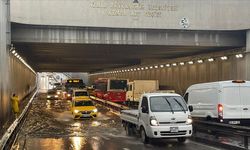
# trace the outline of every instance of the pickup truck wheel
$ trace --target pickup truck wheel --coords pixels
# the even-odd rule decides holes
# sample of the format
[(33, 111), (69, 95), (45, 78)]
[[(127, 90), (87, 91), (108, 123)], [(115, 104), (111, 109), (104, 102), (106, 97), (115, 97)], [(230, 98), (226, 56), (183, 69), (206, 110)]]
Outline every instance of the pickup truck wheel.
[(145, 131), (143, 127), (140, 129), (140, 131), (141, 139), (144, 144), (147, 144), (149, 142), (149, 138), (147, 136)]
[(125, 127), (126, 134), (127, 136), (131, 136), (132, 134), (132, 129), (129, 124), (128, 122)]
[(183, 143), (187, 140), (186, 139), (185, 137), (181, 137), (177, 138), (178, 140), (178, 142)]

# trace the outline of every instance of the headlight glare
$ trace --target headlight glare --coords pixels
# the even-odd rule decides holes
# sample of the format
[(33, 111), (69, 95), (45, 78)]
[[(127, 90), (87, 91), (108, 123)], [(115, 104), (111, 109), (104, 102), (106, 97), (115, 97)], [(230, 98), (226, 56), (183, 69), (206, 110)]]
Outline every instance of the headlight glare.
[(153, 126), (158, 126), (158, 122), (154, 116), (152, 117), (150, 117), (150, 124)]
[(188, 124), (192, 124), (192, 118), (189, 114), (187, 121), (185, 122)]
[(75, 113), (78, 113), (80, 111), (78, 110), (74, 110)]
[(94, 109), (93, 112), (95, 113), (99, 110), (96, 109)]

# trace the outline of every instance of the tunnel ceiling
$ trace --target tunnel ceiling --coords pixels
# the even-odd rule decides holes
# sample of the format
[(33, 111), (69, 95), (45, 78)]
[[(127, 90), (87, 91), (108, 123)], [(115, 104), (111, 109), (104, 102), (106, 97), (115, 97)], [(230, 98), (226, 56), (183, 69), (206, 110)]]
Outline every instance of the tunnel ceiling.
[(221, 50), (228, 49), (230, 48), (206, 47), (200, 47), (166, 46), (144, 45), (120, 45), (86, 44), (65, 44), (31, 43), (14, 43), (15, 47), (16, 47), (19, 54), (32, 66), (35, 71), (42, 72), (88, 72), (92, 73), (100, 71), (107, 70), (140, 64), (142, 59), (159, 59), (174, 58), (178, 57), (194, 55), (195, 54), (211, 52)]

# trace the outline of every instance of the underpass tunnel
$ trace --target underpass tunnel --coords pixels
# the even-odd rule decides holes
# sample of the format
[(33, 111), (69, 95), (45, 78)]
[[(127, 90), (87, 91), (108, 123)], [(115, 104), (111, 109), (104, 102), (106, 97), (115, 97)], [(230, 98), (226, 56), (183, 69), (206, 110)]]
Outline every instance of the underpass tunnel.
[(216, 52), (204, 54), (165, 60), (149, 60), (156, 63), (149, 63), (116, 69), (103, 72), (95, 73), (89, 75), (90, 82), (94, 82), (94, 80), (98, 78), (109, 77), (123, 78), (131, 81), (136, 80), (159, 80), (160, 90), (174, 90), (179, 94), (183, 95), (188, 87), (193, 84), (200, 83), (217, 81), (230, 80), (235, 80), (239, 79), (243, 80), (247, 80), (246, 72), (247, 58), (248, 55), (245, 48), (239, 48), (220, 52)]

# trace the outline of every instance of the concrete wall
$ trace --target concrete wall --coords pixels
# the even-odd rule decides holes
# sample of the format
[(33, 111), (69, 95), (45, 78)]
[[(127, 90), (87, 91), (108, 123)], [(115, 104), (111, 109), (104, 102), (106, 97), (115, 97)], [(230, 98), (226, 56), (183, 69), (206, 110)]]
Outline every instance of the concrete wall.
[[(132, 28), (142, 28), (165, 29), (177, 29), (206, 30), (230, 30), (249, 29), (250, 25), (250, 13), (249, 8), (250, 4), (250, 0), (138, 0), (140, 3), (133, 3), (135, 0), (78, 0), (74, 1), (70, 0), (11, 0), (11, 21), (14, 22), (26, 24), (47, 25), (77, 26), (96, 27)], [(184, 22), (184, 27), (181, 21), (182, 19)]]
[(9, 14), (8, 5), (6, 5), (7, 1), (8, 0), (1, 0), (0, 3), (0, 108), (0, 127), (2, 127), (2, 126), (6, 120), (6, 116), (10, 115), (9, 102), (9, 78), (8, 57), (8, 53), (7, 48), (10, 43), (9, 39), (8, 30), (9, 25), (8, 21), (9, 17), (8, 12)]
[[(21, 100), (32, 88), (34, 88), (36, 81), (36, 75), (32, 72), (22, 63), (14, 56), (10, 53), (9, 48), (10, 50), (10, 31), (9, 10), (8, 1), (6, 0), (1, 0), (0, 3), (0, 131), (13, 113), (12, 113), (11, 109), (10, 97), (12, 93), (12, 92), (16, 92)], [(29, 84), (29, 89), (28, 87)]]
[[(242, 79), (246, 80), (246, 71), (245, 64), (247, 63), (246, 58), (246, 54), (244, 54), (244, 57), (240, 59), (237, 59), (234, 54), (232, 54), (228, 52), (224, 52), (195, 56), (182, 58), (171, 60), (159, 62), (158, 64), (165, 64), (177, 62), (178, 63), (184, 61), (186, 64), (182, 66), (179, 65), (175, 67), (174, 66), (155, 69), (155, 68), (152, 69), (129, 72), (125, 72), (110, 74), (89, 75), (90, 82), (93, 82), (96, 78), (101, 77), (109, 77), (126, 78), (130, 80), (141, 79), (155, 79), (159, 80), (160, 86), (165, 89), (174, 89), (177, 93), (184, 94), (187, 88), (191, 85), (197, 83), (217, 81), (225, 80)], [(223, 61), (219, 57), (224, 55), (229, 56), (229, 60)], [(204, 63), (200, 64), (195, 61), (203, 57)], [(148, 64), (148, 65), (129, 67), (134, 68), (149, 66), (154, 66), (154, 64)], [(216, 58), (214, 62), (208, 62), (207, 59), (211, 57)], [(194, 60), (195, 63), (192, 65), (186, 63), (191, 60)], [(128, 68), (126, 68), (119, 68), (124, 70)]]

